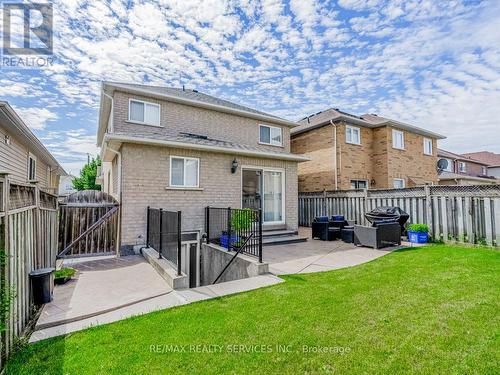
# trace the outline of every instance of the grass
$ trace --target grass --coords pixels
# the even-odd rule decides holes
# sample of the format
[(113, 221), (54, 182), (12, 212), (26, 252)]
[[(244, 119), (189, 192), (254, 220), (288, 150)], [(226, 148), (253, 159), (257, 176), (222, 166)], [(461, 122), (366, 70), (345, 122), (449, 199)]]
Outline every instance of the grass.
[[(329, 272), (286, 277), (286, 283), (258, 290), (153, 313), (26, 346), (14, 355), (7, 364), (6, 374), (122, 374), (231, 373), (294, 374), (349, 373), (382, 374), (409, 373), (448, 374), (497, 373), (499, 366), (499, 298), (500, 252), (490, 249), (435, 245), (421, 248), (402, 250), (357, 267)], [(328, 352), (303, 352), (303, 346), (314, 348), (326, 347)], [(215, 353), (200, 352), (211, 348)]]
[(60, 269), (55, 271), (54, 276), (55, 279), (69, 277), (73, 277), (76, 272), (76, 270), (72, 268), (62, 268)]

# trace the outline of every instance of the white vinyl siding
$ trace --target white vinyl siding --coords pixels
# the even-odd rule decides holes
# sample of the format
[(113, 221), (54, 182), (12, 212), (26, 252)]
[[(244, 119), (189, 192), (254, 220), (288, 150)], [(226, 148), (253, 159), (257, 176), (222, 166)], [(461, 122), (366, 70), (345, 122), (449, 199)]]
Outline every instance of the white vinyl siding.
[(268, 145), (279, 146), (283, 146), (282, 135), (282, 130), (280, 127), (276, 127), (265, 125), (260, 125), (260, 134), (259, 143)]
[(394, 179), (393, 181), (393, 185), (395, 189), (400, 189), (405, 188), (405, 180), (403, 179)]
[(405, 147), (404, 142), (404, 133), (401, 131), (392, 129), (392, 134), (393, 148), (398, 149), (404, 150)]
[(346, 143), (361, 145), (360, 131), (360, 128), (351, 126), (346, 126)]
[(423, 140), (424, 154), (427, 155), (431, 155), (432, 157), (433, 153), (432, 140), (427, 138), (424, 138)]
[(130, 99), (129, 104), (129, 121), (147, 125), (160, 126), (160, 105), (158, 104), (140, 101), (138, 100)]
[(190, 188), (199, 187), (199, 158), (191, 158), (172, 156), (170, 159), (170, 187), (183, 187)]

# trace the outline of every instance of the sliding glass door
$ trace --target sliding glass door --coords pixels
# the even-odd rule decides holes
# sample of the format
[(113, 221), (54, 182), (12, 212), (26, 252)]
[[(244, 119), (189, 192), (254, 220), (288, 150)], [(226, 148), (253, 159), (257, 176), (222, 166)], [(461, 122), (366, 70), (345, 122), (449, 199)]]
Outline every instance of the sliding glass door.
[(251, 169), (243, 169), (242, 174), (242, 207), (255, 209), (262, 208), (263, 212), (263, 220), (265, 224), (275, 223), (284, 223), (284, 175), (283, 171)]

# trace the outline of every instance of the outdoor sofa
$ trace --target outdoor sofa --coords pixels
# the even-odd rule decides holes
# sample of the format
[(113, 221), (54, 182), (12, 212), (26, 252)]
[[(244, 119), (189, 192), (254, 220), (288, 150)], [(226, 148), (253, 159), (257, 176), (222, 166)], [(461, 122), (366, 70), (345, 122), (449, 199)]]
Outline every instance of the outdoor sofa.
[(374, 225), (373, 227), (354, 225), (354, 244), (357, 246), (364, 246), (371, 247), (375, 249), (379, 249), (388, 246), (395, 246), (401, 244), (401, 225), (397, 222), (382, 222)]

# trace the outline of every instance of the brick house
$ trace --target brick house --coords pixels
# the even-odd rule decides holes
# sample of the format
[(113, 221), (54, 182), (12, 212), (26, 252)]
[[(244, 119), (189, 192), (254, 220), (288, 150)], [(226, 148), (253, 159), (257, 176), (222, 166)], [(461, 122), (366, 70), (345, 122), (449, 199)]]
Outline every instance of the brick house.
[(308, 192), (330, 190), (342, 190), (358, 188), (397, 188), (417, 186), (427, 184), (435, 184), (439, 181), (436, 168), (437, 158), (437, 140), (446, 137), (412, 125), (370, 114), (357, 116), (335, 109), (329, 109), (301, 119), (299, 127), (292, 129), (292, 152), (309, 157), (311, 160), (298, 165), (299, 192)]
[(8, 174), (9, 179), (12, 183), (25, 184), (36, 183), (39, 188), (50, 193), (57, 194), (60, 176), (64, 176), (67, 174), (54, 157), (33, 133), (9, 104), (8, 102), (0, 101), (0, 174)]
[(488, 172), (488, 176), (493, 176), (498, 179), (500, 179), (500, 154), (487, 151), (481, 151), (477, 152), (474, 152), (462, 154), (462, 156), (469, 157), (479, 161), (487, 164)]
[(447, 161), (447, 168), (439, 174), (439, 185), (481, 185), (494, 184), (498, 183), (494, 176), (489, 176), (488, 164), (469, 156), (457, 154), (442, 149), (438, 149), (438, 157)]
[(144, 243), (146, 231), (146, 206), (182, 211), (182, 231), (204, 232), (204, 207), (209, 206), (244, 208), (262, 208), (265, 229), (286, 229), (296, 231), (298, 226), (297, 164), (307, 158), (290, 153), (290, 129), (298, 124), (262, 112), (192, 90), (104, 82), (102, 89), (97, 140), (103, 162), (100, 179), (104, 191), (110, 193), (121, 202), (121, 251), (127, 251), (134, 245)]

